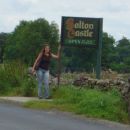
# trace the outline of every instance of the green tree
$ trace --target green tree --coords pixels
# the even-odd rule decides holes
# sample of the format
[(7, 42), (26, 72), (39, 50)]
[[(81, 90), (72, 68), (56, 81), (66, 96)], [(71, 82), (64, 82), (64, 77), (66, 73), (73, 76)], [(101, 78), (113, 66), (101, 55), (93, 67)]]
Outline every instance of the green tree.
[(116, 57), (117, 60), (112, 62), (115, 62), (112, 64), (112, 68), (116, 70), (116, 71), (123, 72), (130, 72), (130, 40), (125, 37), (122, 38), (122, 39), (118, 41), (118, 43), (116, 47), (116, 52), (117, 56)]
[(4, 62), (3, 61), (3, 56), (5, 44), (7, 39), (8, 35), (7, 33), (0, 33), (0, 63)]
[(56, 51), (57, 46), (59, 41), (59, 33), (57, 24), (53, 22), (50, 25), (49, 22), (46, 20), (41, 18), (34, 21), (21, 21), (19, 25), (15, 28), (14, 32), (11, 33), (7, 41), (5, 50), (5, 54), (4, 56), (5, 60), (12, 60), (17, 59), (21, 60), (25, 63), (29, 64), (33, 64), (34, 60), (42, 48), (44, 43), (45, 42), (49, 42), (52, 50)]
[(112, 37), (114, 36), (108, 35), (109, 34), (105, 32), (103, 33), (103, 37), (102, 52), (102, 68), (105, 69), (109, 69), (110, 68), (110, 64), (114, 61), (116, 60), (116, 55), (118, 54), (116, 54), (114, 45), (115, 43), (115, 39)]

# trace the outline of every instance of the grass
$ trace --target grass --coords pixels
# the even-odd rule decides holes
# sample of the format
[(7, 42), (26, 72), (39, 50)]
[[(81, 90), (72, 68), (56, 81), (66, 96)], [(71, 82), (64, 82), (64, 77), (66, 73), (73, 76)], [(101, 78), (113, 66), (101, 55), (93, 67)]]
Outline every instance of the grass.
[(28, 72), (27, 65), (26, 65), (23, 63), (19, 61), (11, 61), (13, 62), (9, 62), (2, 64), (0, 64), (0, 96), (7, 95), (12, 96), (10, 95), (25, 96), (35, 96), (36, 94), (36, 81), (34, 77), (28, 75)]
[[(94, 89), (78, 89), (72, 86), (62, 86), (54, 91), (52, 91), (53, 98), (53, 102), (41, 101), (34, 101), (28, 102), (24, 104), (25, 107), (43, 109), (57, 109), (57, 110), (73, 112), (77, 114), (81, 114), (86, 116), (88, 117), (92, 117), (104, 119), (126, 123), (128, 123), (128, 114), (126, 110), (126, 105), (123, 101), (121, 97), (119, 92), (116, 90), (112, 90), (105, 92)], [(0, 65), (0, 96), (36, 96), (37, 94), (37, 84), (34, 78), (28, 75), (27, 74), (27, 66), (22, 63), (18, 61), (13, 61), (15, 62), (7, 63)], [(74, 77), (78, 75), (74, 74), (72, 75), (70, 74), (65, 74), (64, 73), (63, 78), (71, 80), (71, 79), (75, 79)]]
[(106, 92), (98, 91), (100, 90), (91, 89), (85, 90), (87, 89), (77, 89), (71, 86), (67, 87), (61, 87), (53, 92), (53, 100), (52, 102), (42, 101), (31, 101), (24, 104), (25, 107), (37, 109), (56, 109), (58, 110), (72, 112), (78, 114), (84, 115), (88, 117), (91, 117), (103, 119), (125, 123), (128, 123), (128, 114), (126, 111), (126, 105), (123, 101), (118, 91), (117, 90), (113, 90)]

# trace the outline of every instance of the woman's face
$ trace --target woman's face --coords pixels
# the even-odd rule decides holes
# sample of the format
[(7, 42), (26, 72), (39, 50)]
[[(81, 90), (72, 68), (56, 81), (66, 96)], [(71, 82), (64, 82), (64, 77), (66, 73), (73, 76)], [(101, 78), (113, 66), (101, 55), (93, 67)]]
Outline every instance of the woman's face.
[(46, 46), (45, 49), (45, 53), (49, 53), (50, 49), (49, 46)]

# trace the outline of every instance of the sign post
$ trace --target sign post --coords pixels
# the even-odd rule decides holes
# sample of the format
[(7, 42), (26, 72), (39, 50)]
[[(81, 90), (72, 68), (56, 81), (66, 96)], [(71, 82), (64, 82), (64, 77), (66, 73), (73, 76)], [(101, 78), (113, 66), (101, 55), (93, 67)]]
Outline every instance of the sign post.
[(101, 18), (92, 18), (74, 17), (62, 17), (61, 37), (61, 44), (62, 46), (66, 46), (89, 47), (95, 47), (97, 50), (97, 57), (96, 74), (96, 78), (99, 79), (100, 79), (101, 69), (101, 59), (102, 41), (102, 29), (103, 19)]
[(101, 18), (99, 21), (99, 37), (98, 42), (97, 55), (97, 60), (96, 73), (96, 78), (99, 79), (101, 78), (101, 60), (102, 46), (102, 27), (103, 21)]
[(58, 81), (57, 84), (59, 88), (60, 83), (60, 79), (61, 69), (61, 57), (62, 45), (59, 51), (58, 49), (59, 53), (58, 66), (58, 73), (57, 77)]

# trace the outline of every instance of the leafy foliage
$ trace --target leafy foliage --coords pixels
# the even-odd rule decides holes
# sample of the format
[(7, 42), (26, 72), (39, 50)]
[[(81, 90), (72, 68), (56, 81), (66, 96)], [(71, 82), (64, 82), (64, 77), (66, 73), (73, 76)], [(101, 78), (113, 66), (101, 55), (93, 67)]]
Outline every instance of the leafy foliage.
[[(53, 53), (57, 53), (57, 48), (59, 41), (59, 32), (57, 24), (53, 21), (50, 25), (47, 20), (40, 18), (39, 19), (32, 21), (21, 21), (19, 25), (17, 26), (13, 32), (9, 34), (6, 34), (0, 33), (0, 58), (1, 60), (4, 54), (4, 62), (8, 61), (9, 60), (20, 60), (25, 63), (29, 65), (33, 64), (35, 59), (40, 51), (43, 45), (46, 41), (50, 43), (51, 49)], [(115, 41), (114, 37), (110, 35), (106, 32), (104, 32), (103, 35), (102, 56), (102, 69), (111, 69), (116, 71), (122, 73), (130, 72), (130, 40), (125, 37), (124, 37), (117, 42)], [(91, 72), (95, 70), (96, 66), (97, 53), (97, 49), (95, 48), (89, 48), (85, 47), (81, 48), (73, 47), (63, 47), (61, 64), (62, 62), (62, 71), (68, 72), (69, 71), (73, 72), (76, 71), (84, 71)], [(53, 60), (52, 59), (51, 66), (51, 73), (57, 73), (57, 61)], [(4, 47), (2, 46), (1, 45), (3, 45), (4, 42)]]
[(5, 44), (7, 39), (8, 35), (7, 33), (0, 33), (0, 63), (4, 62), (3, 61), (3, 56)]
[(15, 95), (28, 96), (32, 96), (36, 95), (36, 83), (35, 79), (30, 77), (30, 76), (27, 75), (27, 66), (20, 61), (12, 61), (11, 63), (7, 63), (3, 64), (0, 65), (0, 94), (7, 94), (9, 91), (9, 93), (13, 92), (13, 96)]
[(38, 19), (34, 21), (21, 21), (19, 25), (15, 28), (14, 32), (11, 33), (8, 38), (5, 50), (4, 57), (6, 61), (6, 59), (10, 60), (15, 59), (19, 59), (23, 61), (24, 63), (31, 64), (35, 61), (34, 60), (38, 54), (41, 50), (43, 46), (44, 42), (49, 42), (51, 47), (54, 48), (51, 50), (55, 51), (56, 50), (59, 38), (58, 30), (57, 23), (56, 25), (53, 21), (50, 25), (45, 19)]

